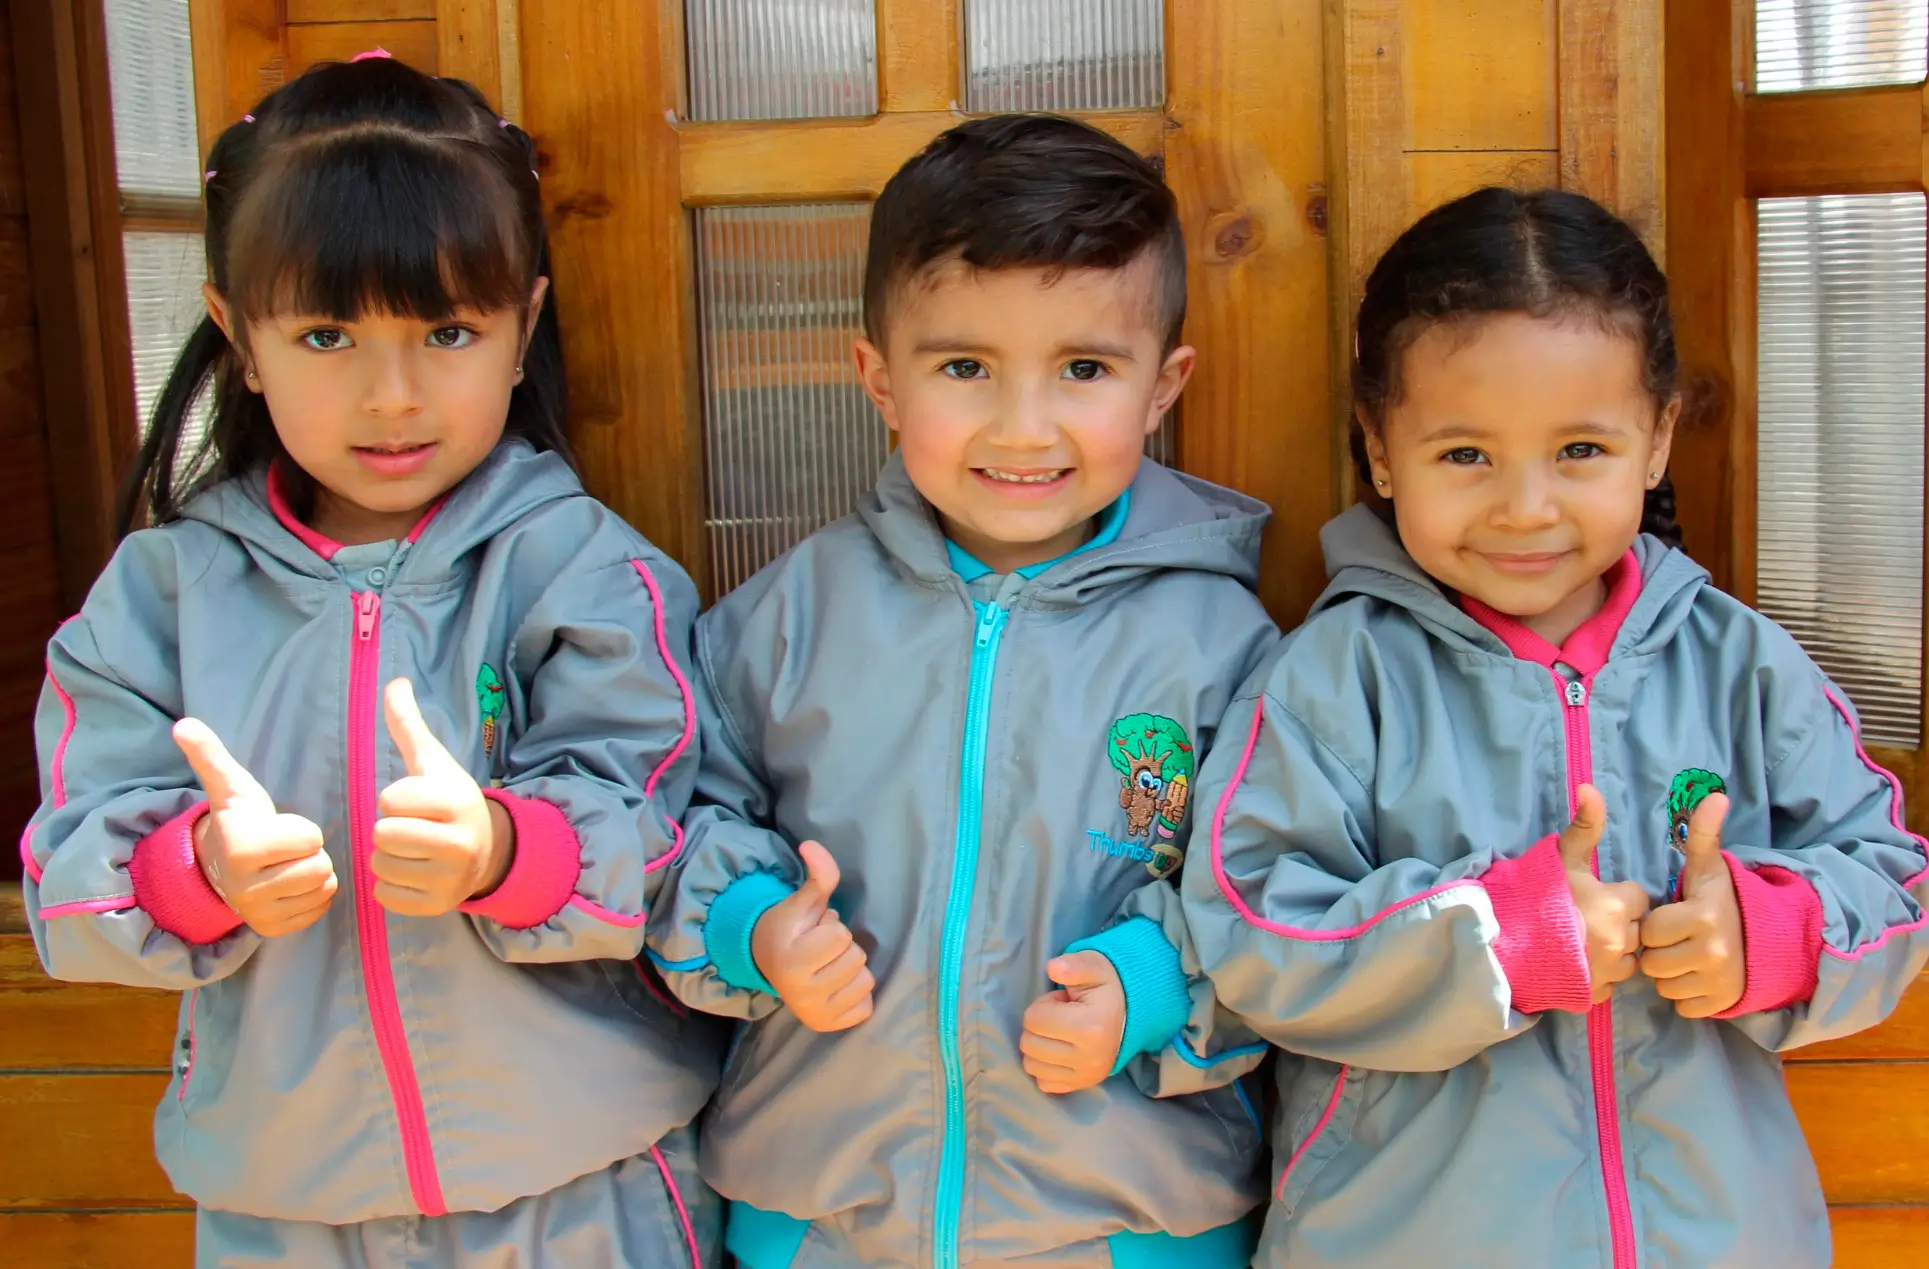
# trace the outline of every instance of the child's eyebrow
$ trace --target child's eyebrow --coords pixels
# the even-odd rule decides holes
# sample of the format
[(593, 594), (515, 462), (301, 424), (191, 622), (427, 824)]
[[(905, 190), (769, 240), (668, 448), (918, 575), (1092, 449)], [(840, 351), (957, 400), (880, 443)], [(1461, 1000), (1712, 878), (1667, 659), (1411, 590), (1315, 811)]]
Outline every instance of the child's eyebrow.
[(921, 339), (914, 347), (914, 355), (948, 354), (957, 355), (978, 355), (988, 351), (988, 346), (960, 338), (948, 337)]
[(1080, 357), (1099, 357), (1124, 361), (1135, 361), (1136, 357), (1130, 347), (1126, 345), (1101, 342), (1081, 342), (1061, 344), (1056, 351), (1059, 356)]

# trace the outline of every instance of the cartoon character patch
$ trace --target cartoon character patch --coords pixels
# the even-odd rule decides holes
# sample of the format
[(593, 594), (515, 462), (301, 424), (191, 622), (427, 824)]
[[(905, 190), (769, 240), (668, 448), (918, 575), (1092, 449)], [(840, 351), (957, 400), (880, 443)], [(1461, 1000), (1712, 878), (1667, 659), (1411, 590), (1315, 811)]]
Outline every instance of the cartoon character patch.
[(496, 671), (485, 662), (479, 669), (476, 681), (476, 690), (482, 722), (482, 734), (485, 756), (493, 756), (506, 704), (506, 690)]
[(1670, 844), (1677, 848), (1685, 848), (1689, 822), (1696, 808), (1711, 794), (1727, 792), (1725, 782), (1718, 773), (1698, 768), (1687, 768), (1677, 773), (1671, 782), (1668, 799), (1669, 827), (1668, 832)]
[(1120, 776), (1118, 807), (1126, 812), (1126, 843), (1139, 838), (1147, 839), (1139, 851), (1149, 856), (1145, 861), (1154, 877), (1164, 877), (1176, 869), (1184, 856), (1172, 840), (1184, 820), (1190, 796), (1190, 782), (1195, 773), (1195, 755), (1189, 736), (1180, 724), (1164, 716), (1142, 713), (1119, 718), (1108, 735), (1107, 750), (1112, 765)]

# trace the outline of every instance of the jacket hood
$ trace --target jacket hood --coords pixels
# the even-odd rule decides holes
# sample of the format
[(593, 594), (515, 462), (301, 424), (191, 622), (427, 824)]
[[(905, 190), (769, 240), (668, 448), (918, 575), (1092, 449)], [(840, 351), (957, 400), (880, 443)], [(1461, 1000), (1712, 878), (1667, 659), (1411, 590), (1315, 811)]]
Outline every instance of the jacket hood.
[[(1047, 567), (1034, 581), (1032, 594), (1041, 602), (1066, 605), (1085, 603), (1093, 593), (1161, 570), (1184, 569), (1229, 576), (1251, 590), (1257, 583), (1261, 534), (1271, 512), (1264, 504), (1243, 494), (1176, 472), (1146, 458), (1128, 489), (1126, 518), (1113, 540), (1069, 555)], [(955, 576), (934, 509), (912, 485), (900, 454), (893, 452), (876, 485), (861, 501), (857, 513), (887, 551), (913, 575), (933, 583), (947, 583)]]
[[(409, 573), (420, 581), (449, 573), (457, 560), (544, 504), (585, 494), (579, 480), (564, 458), (555, 452), (538, 453), (522, 440), (507, 440), (497, 446), (479, 466), (447, 493), (417, 529), (409, 560)], [(274, 488), (278, 483), (265, 468), (214, 486), (191, 500), (182, 511), (183, 518), (208, 523), (269, 554), (295, 570), (324, 578), (335, 576), (327, 561), (337, 545), (283, 515), (285, 508)]]
[[(1312, 609), (1315, 615), (1354, 596), (1368, 596), (1406, 610), (1421, 625), (1445, 643), (1512, 656), (1505, 643), (1466, 612), (1455, 598), (1413, 560), (1393, 527), (1368, 505), (1358, 504), (1326, 524), (1321, 531), (1321, 545), (1330, 582)], [(1615, 640), (1613, 654), (1638, 652), (1665, 643), (1688, 617), (1696, 594), (1710, 580), (1707, 572), (1678, 550), (1650, 535), (1640, 534), (1632, 547), (1642, 576), (1642, 590)]]

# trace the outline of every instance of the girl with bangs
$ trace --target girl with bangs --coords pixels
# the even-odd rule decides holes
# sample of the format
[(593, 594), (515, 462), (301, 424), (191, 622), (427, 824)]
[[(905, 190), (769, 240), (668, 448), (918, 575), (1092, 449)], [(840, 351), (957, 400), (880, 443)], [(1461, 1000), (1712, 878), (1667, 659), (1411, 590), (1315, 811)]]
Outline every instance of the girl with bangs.
[(53, 976), (184, 992), (171, 1083), (156, 1116), (156, 1144), (171, 1181), (198, 1203), (198, 1266), (659, 1266), (713, 1262), (721, 1209), (696, 1176), (692, 1122), (718, 1078), (720, 1037), (663, 1000), (636, 966), (646, 913), (680, 843), (699, 750), (685, 664), (698, 598), (684, 573), (580, 487), (565, 442), (563, 370), (532, 144), (467, 85), (368, 56), (314, 69), (268, 97), (216, 142), (207, 174), (208, 311), (165, 388), (123, 500), (121, 546), (80, 613), (53, 638), (37, 724), (45, 798), (22, 844), (28, 910), (41, 959)]

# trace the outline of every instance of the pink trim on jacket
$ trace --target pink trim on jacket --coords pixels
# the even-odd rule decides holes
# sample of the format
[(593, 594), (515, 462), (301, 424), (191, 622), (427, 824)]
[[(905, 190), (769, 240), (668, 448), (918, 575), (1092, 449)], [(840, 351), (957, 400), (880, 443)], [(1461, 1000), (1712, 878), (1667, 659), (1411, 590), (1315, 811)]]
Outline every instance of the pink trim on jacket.
[(658, 1168), (681, 1222), (690, 1256), (693, 1269), (701, 1269), (701, 1255), (691, 1218), (671, 1171), (659, 1147), (652, 1145), (650, 1153)]
[[(294, 515), (286, 491), (286, 483), (281, 463), (277, 462), (270, 467), (267, 483), (267, 494), (270, 509), (283, 526), (300, 541), (324, 560), (329, 562), (342, 549), (342, 545), (311, 528)], [(412, 544), (419, 539), (449, 497), (446, 492), (427, 508), (405, 540)]]
[[(631, 563), (650, 594), (653, 611), (654, 636), (660, 656), (679, 689), (684, 711), (684, 729), (677, 743), (651, 773), (646, 781), (644, 790), (646, 797), (654, 798), (659, 781), (685, 751), (695, 734), (697, 725), (694, 699), (690, 684), (672, 656), (668, 643), (661, 591), (651, 571), (641, 559), (633, 559)], [(669, 865), (682, 851), (684, 838), (680, 823), (665, 817), (672, 830), (673, 844), (671, 851), (646, 865), (646, 874)]]
[(46, 921), (69, 916), (128, 910), (139, 906), (137, 900), (131, 896), (116, 897), (77, 901), (44, 907), (38, 910), (39, 919)]
[(1341, 1065), (1334, 1082), (1334, 1086), (1321, 1116), (1309, 1134), (1296, 1149), (1283, 1170), (1275, 1194), (1276, 1201), (1283, 1196), (1288, 1180), (1305, 1155), (1319, 1139), (1331, 1122), (1342, 1099), (1350, 1066)]
[(200, 866), (193, 841), (194, 827), (210, 810), (202, 800), (137, 842), (127, 867), (137, 902), (159, 928), (191, 945), (210, 945), (242, 926), (242, 918), (212, 889)]
[(634, 928), (644, 925), (647, 919), (647, 912), (641, 912), (632, 916), (615, 912), (595, 902), (580, 895), (572, 895), (567, 905), (585, 913), (595, 919), (620, 928)]
[(1556, 835), (1548, 835), (1517, 859), (1498, 860), (1479, 878), (1489, 896), (1500, 931), (1492, 946), (1511, 987), (1513, 1008), (1523, 1014), (1554, 1010), (1583, 1013), (1592, 1006), (1591, 983), (1583, 924), (1572, 897)]
[[(1896, 776), (1872, 760), (1864, 747), (1853, 715), (1832, 689), (1824, 687), (1825, 695), (1849, 727), (1858, 757), (1869, 770), (1883, 778), (1891, 788), (1890, 819), (1895, 829), (1914, 841), (1925, 857), (1925, 868), (1901, 884), (1905, 890), (1912, 890), (1929, 878), (1929, 840), (1908, 830), (1904, 822), (1902, 789)], [(1892, 936), (1917, 931), (1929, 923), (1929, 909), (1915, 921), (1886, 928), (1880, 936), (1851, 951), (1839, 950), (1823, 942), (1820, 951), (1836, 959), (1853, 962), (1884, 946)]]
[(547, 801), (519, 796), (505, 790), (485, 788), (482, 795), (505, 808), (515, 829), (515, 847), (511, 865), (501, 884), (489, 894), (460, 905), (462, 912), (488, 917), (509, 929), (528, 929), (548, 921), (574, 901), (574, 890), (581, 873), (581, 843), (561, 810)]
[(1598, 672), (1606, 663), (1616, 637), (1642, 590), (1642, 579), (1637, 558), (1631, 549), (1603, 575), (1608, 589), (1602, 608), (1575, 630), (1559, 648), (1512, 616), (1503, 614), (1471, 596), (1461, 596), (1462, 609), (1503, 641), (1515, 656), (1550, 668), (1559, 661), (1588, 677)]
[(1279, 936), (1297, 940), (1319, 942), (1342, 941), (1357, 937), (1389, 917), (1444, 893), (1461, 888), (1480, 888), (1481, 882), (1472, 878), (1449, 882), (1404, 899), (1352, 926), (1333, 930), (1289, 926), (1262, 917), (1251, 908), (1230, 881), (1223, 863), (1223, 828), (1232, 797), (1243, 782), (1255, 750), (1263, 719), (1264, 697), (1255, 703), (1253, 717), (1240, 761), (1215, 810), (1211, 833), (1211, 863), (1218, 886), (1230, 905), (1248, 924)]
[(1725, 1019), (1781, 1009), (1808, 1000), (1817, 988), (1824, 919), (1820, 898), (1807, 880), (1791, 870), (1770, 865), (1751, 870), (1730, 854), (1723, 852), (1736, 894), (1744, 931), (1745, 988), (1737, 1004), (1715, 1017)]
[[(63, 731), (55, 747), (50, 764), (49, 800), (54, 810), (63, 807), (67, 800), (64, 778), (64, 763), (67, 749), (77, 725), (77, 709), (71, 697), (59, 683), (53, 672), (50, 647), (45, 663), (47, 680), (63, 707), (64, 717)], [(38, 885), (42, 881), (43, 873), (33, 855), (31, 843), (33, 824), (31, 820), (21, 835), (19, 847), (24, 873)], [(68, 617), (56, 631), (56, 635), (76, 618)]]

